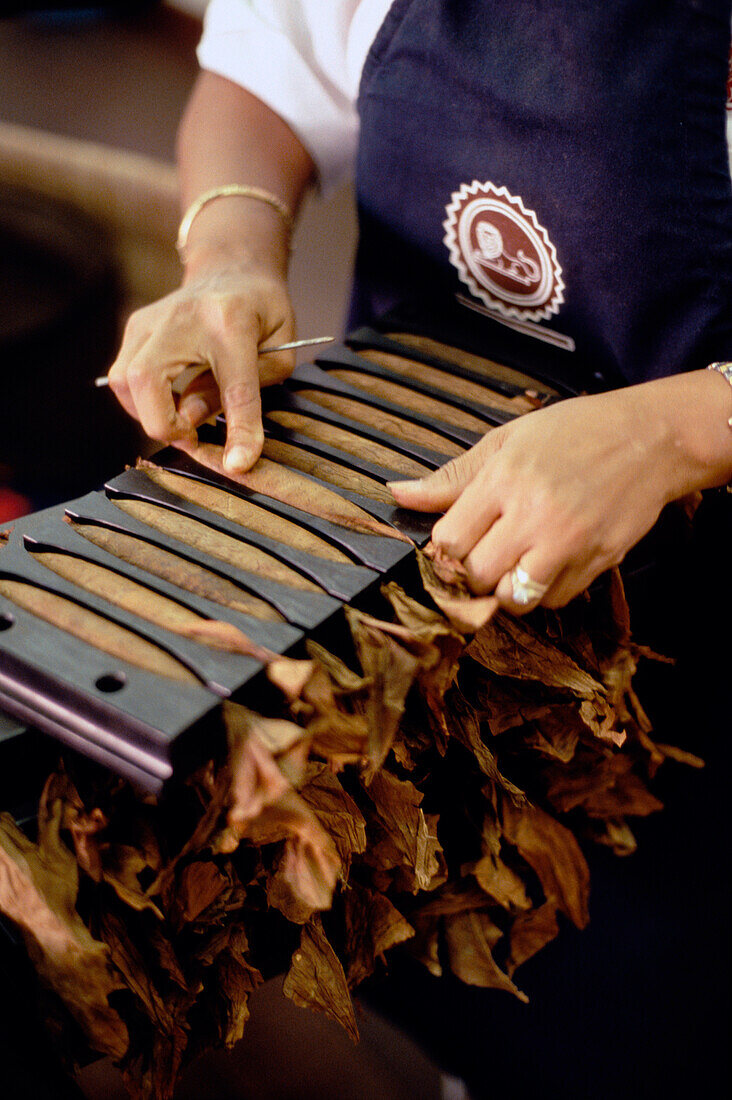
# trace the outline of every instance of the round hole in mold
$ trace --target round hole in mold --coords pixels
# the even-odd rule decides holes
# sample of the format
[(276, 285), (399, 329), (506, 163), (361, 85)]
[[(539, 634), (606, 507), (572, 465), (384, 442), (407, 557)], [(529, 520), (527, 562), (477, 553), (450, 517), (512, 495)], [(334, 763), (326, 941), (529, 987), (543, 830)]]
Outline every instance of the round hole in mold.
[(95, 682), (96, 689), (104, 693), (113, 693), (121, 690), (126, 685), (126, 678), (124, 674), (120, 672), (102, 674)]
[(8, 612), (0, 612), (0, 632), (10, 629), (14, 625), (15, 621), (14, 616)]

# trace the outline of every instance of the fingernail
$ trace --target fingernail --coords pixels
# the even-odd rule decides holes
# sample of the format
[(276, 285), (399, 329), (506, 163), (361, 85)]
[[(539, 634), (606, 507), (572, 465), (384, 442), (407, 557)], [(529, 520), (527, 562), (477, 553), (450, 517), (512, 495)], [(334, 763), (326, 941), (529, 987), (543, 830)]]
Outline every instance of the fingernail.
[(245, 471), (251, 466), (251, 453), (243, 445), (234, 445), (224, 455), (223, 463), (225, 468), (233, 472)]
[(182, 401), (180, 407), (179, 412), (194, 425), (198, 424), (205, 420), (209, 417), (210, 413), (209, 407), (203, 398), (196, 396), (191, 396)]
[(391, 491), (395, 489), (402, 489), (404, 488), (409, 489), (412, 487), (417, 487), (421, 485), (421, 479), (413, 479), (411, 480), (392, 481), (386, 483), (386, 487)]

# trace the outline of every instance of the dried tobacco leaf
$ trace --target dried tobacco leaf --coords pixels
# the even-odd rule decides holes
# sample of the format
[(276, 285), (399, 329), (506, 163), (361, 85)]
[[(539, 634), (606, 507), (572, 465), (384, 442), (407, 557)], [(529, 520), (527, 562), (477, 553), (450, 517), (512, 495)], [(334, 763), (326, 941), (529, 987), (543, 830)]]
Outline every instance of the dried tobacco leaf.
[(198, 552), (207, 554), (245, 571), (299, 590), (314, 592), (324, 591), (319, 585), (258, 547), (222, 532), (189, 516), (180, 514), (161, 506), (144, 501), (128, 498), (115, 498), (113, 503), (125, 513), (170, 537), (191, 547)]
[(223, 447), (212, 444), (200, 444), (194, 447), (179, 445), (190, 458), (204, 466), (252, 490), (359, 533), (370, 534), (393, 538), (411, 544), (411, 540), (396, 529), (375, 519), (357, 505), (310, 479), (266, 458), (261, 458), (249, 471), (233, 475), (223, 468)]
[(449, 573), (446, 567), (447, 561), (430, 543), (424, 552), (417, 552), (417, 559), (423, 584), (425, 590), (456, 630), (468, 634), (474, 633), (486, 624), (498, 610), (499, 602), (495, 596), (477, 596), (472, 593), (466, 581), (464, 567), (459, 562), (449, 561)]
[(601, 760), (593, 760), (590, 767), (573, 774), (553, 768), (547, 770), (547, 797), (553, 806), (563, 813), (580, 806), (592, 818), (619, 818), (625, 815), (646, 816), (663, 808), (663, 804), (649, 791), (645, 784), (633, 771), (633, 761), (628, 756), (612, 754)]
[(300, 946), (293, 956), (291, 965), (284, 982), (283, 991), (297, 1006), (315, 1008), (342, 1025), (354, 1042), (358, 1041), (359, 1036), (352, 1002), (342, 965), (325, 935), (320, 918), (314, 917), (303, 929)]
[(489, 852), (474, 863), (464, 865), (463, 871), (472, 874), (483, 891), (494, 901), (503, 908), (509, 911), (523, 911), (531, 908), (531, 903), (527, 895), (524, 881), (498, 856)]
[(376, 960), (383, 957), (388, 950), (414, 936), (414, 929), (383, 892), (371, 891), (353, 882), (344, 893), (344, 923), (348, 954), (347, 977), (349, 987), (354, 988), (374, 971)]
[(267, 415), (268, 419), (290, 430), (317, 441), (327, 444), (370, 463), (377, 465), (406, 477), (420, 478), (430, 473), (431, 468), (384, 445), (348, 430), (318, 419), (312, 416), (289, 410), (269, 410)]
[(324, 559), (345, 564), (351, 561), (349, 557), (326, 540), (294, 522), (244, 498), (219, 487), (160, 467), (149, 461), (138, 460), (137, 468), (145, 471), (147, 477), (156, 484), (186, 500), (242, 526), (266, 536), (276, 541)]
[(168, 679), (184, 683), (199, 684), (198, 678), (176, 659), (152, 643), (136, 634), (66, 598), (28, 583), (0, 576), (0, 593), (12, 602), (44, 620), (104, 652)]
[(588, 924), (589, 869), (573, 833), (540, 808), (528, 805), (518, 809), (508, 797), (501, 800), (501, 823), (504, 835), (538, 876), (547, 901), (551, 901), (581, 929)]
[(213, 648), (253, 657), (265, 663), (271, 655), (269, 651), (255, 643), (233, 624), (207, 619), (183, 605), (125, 576), (103, 566), (68, 553), (41, 550), (32, 552), (34, 557), (48, 569), (114, 605), (177, 634), (200, 642)]
[(364, 752), (368, 762), (362, 774), (365, 782), (369, 782), (384, 763), (394, 741), (405, 706), (407, 695), (421, 666), (419, 660), (387, 634), (355, 612), (350, 618), (349, 622), (367, 687), (362, 704), (362, 713), (367, 725), (368, 737)]
[(505, 365), (424, 336), (403, 332), (387, 334), (394, 340), (406, 346), (464, 368), (486, 376), (488, 381), (497, 378), (510, 384), (519, 386), (534, 393), (538, 390), (541, 394), (556, 395), (556, 391), (543, 383), (539, 383), (533, 378)]
[(455, 680), (460, 660), (465, 648), (465, 639), (447, 620), (443, 615), (428, 608), (412, 598), (395, 582), (389, 582), (380, 590), (392, 607), (399, 622), (393, 626), (376, 622), (377, 627), (394, 637), (419, 659), (418, 683), (433, 720), (432, 735), (443, 740), (437, 747), (442, 748), (450, 736), (449, 722), (446, 717), (443, 701), (446, 693)]
[(485, 911), (472, 911), (451, 915), (445, 918), (445, 932), (451, 969), (455, 975), (468, 984), (499, 989), (513, 993), (521, 1002), (528, 1003), (528, 997), (516, 987), (507, 974), (502, 971), (493, 958), (492, 950), (503, 934)]
[(418, 444), (448, 458), (457, 457), (468, 449), (467, 445), (460, 444), (443, 436), (429, 428), (353, 398), (320, 390), (304, 388), (297, 391), (300, 396), (321, 407), (348, 417), (352, 420), (397, 438), (409, 438), (411, 442)]
[(360, 357), (368, 360), (410, 380), (424, 383), (458, 397), (470, 403), (480, 404), (519, 415), (530, 411), (537, 407), (537, 402), (522, 395), (509, 397), (490, 387), (488, 383), (484, 385), (464, 378), (460, 375), (409, 359), (403, 356), (372, 349), (359, 349), (358, 353)]
[(518, 807), (526, 803), (526, 794), (502, 774), (495, 757), (481, 737), (480, 725), (474, 708), (470, 706), (461, 692), (456, 687), (450, 695), (450, 728), (453, 737), (459, 741), (471, 752), (480, 771), (501, 788)]
[(187, 1044), (187, 1031), (153, 980), (149, 963), (132, 941), (126, 923), (120, 916), (109, 909), (105, 909), (100, 916), (100, 934), (108, 949), (111, 960), (124, 979), (126, 987), (137, 999), (148, 1018), (153, 1022), (156, 1030), (171, 1037), (182, 1052)]
[(557, 936), (559, 931), (556, 915), (556, 904), (551, 901), (546, 901), (541, 906), (518, 915), (512, 924), (510, 934), (510, 956), (507, 966), (508, 975), (512, 976), (516, 969)]
[[(223, 705), (222, 710), (227, 732), (228, 751), (228, 768), (230, 776), (228, 799), (227, 825), (234, 838), (233, 845), (237, 835), (244, 835), (248, 823), (260, 816), (265, 807), (273, 804), (290, 789), (290, 785), (278, 768), (268, 747), (258, 733), (261, 724), (266, 721), (253, 712), (239, 705), (226, 701)], [(234, 850), (224, 846), (219, 842), (219, 850)]]
[(330, 369), (328, 374), (350, 385), (371, 395), (385, 399), (413, 413), (423, 415), (440, 422), (482, 435), (491, 427), (488, 420), (431, 396), (417, 392), (404, 385), (360, 371), (342, 368)]
[(308, 778), (300, 793), (302, 797), (316, 815), (320, 823), (334, 842), (340, 860), (342, 879), (347, 880), (353, 856), (366, 851), (366, 822), (356, 802), (342, 787), (336, 776), (332, 773), (327, 765), (310, 765)]
[(578, 666), (575, 661), (526, 622), (499, 611), (489, 623), (478, 631), (467, 647), (467, 654), (494, 674), (524, 680), (534, 680), (548, 687), (564, 689), (582, 698), (591, 699), (603, 693), (603, 685)]
[(250, 994), (264, 981), (261, 973), (246, 960), (248, 945), (244, 932), (240, 931), (232, 940), (228, 948), (217, 957), (214, 966), (215, 971), (214, 986), (217, 992), (219, 1003), (223, 1006), (225, 1019), (219, 1030), (225, 1047), (230, 1048), (243, 1037), (245, 1025), (250, 1015), (248, 1003)]
[[(285, 841), (277, 869), (268, 885), (268, 901), (296, 923), (307, 921), (314, 911), (329, 908), (341, 865), (336, 845), (304, 798), (294, 791), (256, 735), (242, 738), (241, 765), (236, 769), (229, 797), (229, 807), (225, 826), (211, 843), (215, 852), (233, 852), (242, 839), (258, 847)], [(256, 760), (256, 773), (252, 765)]]
[(40, 976), (62, 999), (83, 1030), (93, 1049), (120, 1059), (126, 1052), (129, 1040), (126, 1026), (117, 1011), (108, 1004), (108, 995), (124, 987), (111, 967), (107, 947), (91, 935), (75, 908), (78, 888), (78, 870), (76, 860), (59, 836), (63, 809), (60, 799), (55, 798), (51, 779), (44, 793), (39, 820), (39, 840), (37, 845), (28, 840), (8, 814), (0, 814), (0, 908), (21, 930), (30, 956)]
[(267, 438), (264, 444), (262, 453), (265, 458), (283, 466), (317, 478), (341, 488), (387, 505), (394, 504), (393, 495), (383, 484), (371, 477), (302, 447), (271, 438)]
[(416, 894), (421, 890), (430, 891), (446, 880), (446, 870), (442, 848), (437, 835), (437, 819), (435, 815), (425, 815), (420, 807), (424, 796), (411, 781), (399, 779), (383, 769), (375, 774), (366, 788), (384, 836), (368, 854), (368, 858), (384, 870), (395, 870), (400, 887)]
[(182, 557), (137, 537), (124, 532), (94, 524), (78, 522), (67, 516), (66, 521), (84, 538), (123, 561), (136, 566), (150, 574), (165, 580), (186, 591), (263, 621), (284, 622), (285, 618), (273, 607), (258, 597), (247, 592), (223, 576), (203, 567), (196, 562)]

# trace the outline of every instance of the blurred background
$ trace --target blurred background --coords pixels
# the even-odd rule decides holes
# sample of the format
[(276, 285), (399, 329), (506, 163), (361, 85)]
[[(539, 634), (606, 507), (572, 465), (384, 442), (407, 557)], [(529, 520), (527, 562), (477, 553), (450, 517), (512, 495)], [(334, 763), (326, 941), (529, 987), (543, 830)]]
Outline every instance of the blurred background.
[[(174, 244), (179, 217), (174, 155), (176, 127), (197, 71), (195, 52), (207, 0), (130, 0), (126, 3), (36, 2), (0, 4), (0, 366), (5, 417), (0, 446), (0, 522), (90, 490), (146, 448), (134, 425), (121, 414), (111, 393), (93, 387), (93, 377), (106, 372), (115, 355), (122, 324), (130, 310), (176, 287), (181, 272)], [(325, 199), (311, 194), (296, 234), (292, 268), (292, 288), (300, 335), (341, 334), (346, 309), (355, 227), (351, 189), (346, 185)]]

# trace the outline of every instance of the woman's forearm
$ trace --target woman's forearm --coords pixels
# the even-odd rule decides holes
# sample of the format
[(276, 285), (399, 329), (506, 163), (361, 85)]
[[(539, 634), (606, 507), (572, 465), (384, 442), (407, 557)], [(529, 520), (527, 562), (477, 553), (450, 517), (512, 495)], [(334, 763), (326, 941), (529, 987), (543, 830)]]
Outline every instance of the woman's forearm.
[[(220, 76), (205, 71), (199, 78), (179, 128), (178, 145), (182, 210), (205, 191), (226, 184), (245, 184), (264, 189), (279, 197), (295, 216), (314, 171), (314, 165), (303, 145), (283, 120), (249, 92)], [(289, 241), (287, 226), (276, 210), (260, 200), (239, 196), (222, 197), (202, 208), (191, 225), (186, 250), (186, 279), (193, 277), (198, 271), (233, 262), (260, 266), (281, 276), (286, 272)]]

